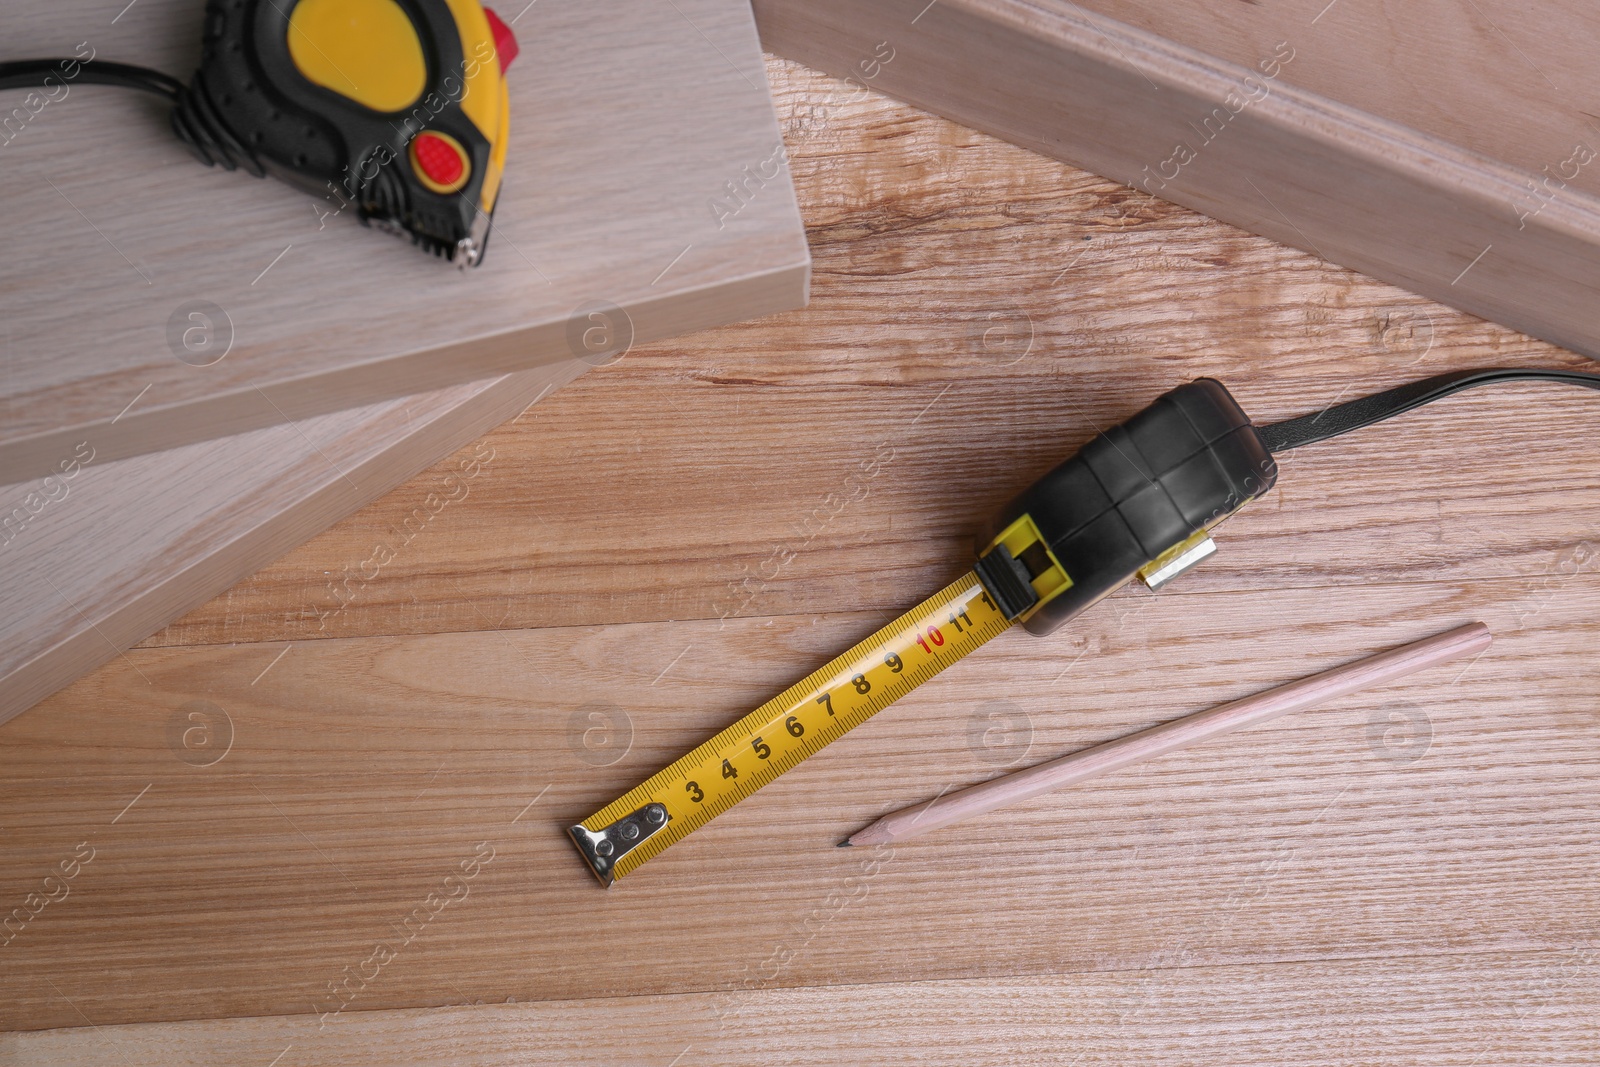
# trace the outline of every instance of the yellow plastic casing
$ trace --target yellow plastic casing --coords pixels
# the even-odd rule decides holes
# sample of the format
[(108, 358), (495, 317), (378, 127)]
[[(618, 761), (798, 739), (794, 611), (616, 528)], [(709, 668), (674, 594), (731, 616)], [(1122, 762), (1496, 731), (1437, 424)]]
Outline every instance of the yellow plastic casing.
[(489, 21), (479, 0), (446, 0), (454, 17), (460, 37), (464, 59), (463, 88), (460, 103), (463, 112), (490, 143), (490, 162), (484, 177), (479, 207), (486, 214), (492, 212), (503, 173), (509, 138), (509, 95)]
[(408, 14), (393, 0), (301, 0), (289, 17), (288, 47), (293, 62), (308, 80), (379, 112), (393, 112), (407, 109), (420, 98), (427, 84), (427, 64), (418, 33)]

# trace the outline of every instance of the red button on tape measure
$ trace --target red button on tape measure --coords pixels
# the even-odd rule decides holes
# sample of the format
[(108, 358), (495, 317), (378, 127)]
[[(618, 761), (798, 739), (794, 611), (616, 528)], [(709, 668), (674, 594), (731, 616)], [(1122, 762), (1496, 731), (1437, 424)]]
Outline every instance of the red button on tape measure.
[(445, 194), (458, 190), (466, 181), (469, 167), (464, 149), (450, 136), (433, 131), (423, 131), (412, 141), (410, 152), (412, 165), (419, 179), (433, 192)]

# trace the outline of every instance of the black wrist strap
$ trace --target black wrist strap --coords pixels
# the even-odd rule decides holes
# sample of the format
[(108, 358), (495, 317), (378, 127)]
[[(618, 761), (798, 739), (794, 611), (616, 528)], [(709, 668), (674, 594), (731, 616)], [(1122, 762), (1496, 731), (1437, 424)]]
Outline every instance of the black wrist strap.
[(1519, 381), (1554, 381), (1600, 390), (1600, 374), (1556, 369), (1492, 368), (1453, 372), (1418, 381), (1383, 392), (1326, 408), (1321, 411), (1257, 429), (1261, 439), (1271, 453), (1279, 453), (1365, 427), (1466, 389), (1482, 385)]

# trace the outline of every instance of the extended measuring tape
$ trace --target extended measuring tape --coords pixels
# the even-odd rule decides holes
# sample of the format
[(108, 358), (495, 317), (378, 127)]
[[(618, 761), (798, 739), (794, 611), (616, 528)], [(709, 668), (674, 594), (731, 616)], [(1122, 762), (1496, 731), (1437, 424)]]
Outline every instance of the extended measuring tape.
[(975, 572), (971, 572), (763, 705), (569, 831), (597, 876), (607, 886), (863, 722), (1012, 625), (983, 587)]
[(1018, 622), (1035, 635), (1047, 634), (1137, 576), (1155, 590), (1216, 552), (1208, 530), (1275, 485), (1278, 469), (1273, 454), (1363, 427), (1471, 386), (1515, 380), (1551, 380), (1600, 389), (1600, 374), (1516, 368), (1456, 372), (1414, 383), (1279, 424), (1256, 428), (1221, 383), (1205, 378), (1174, 389), (1124, 423), (1101, 434), (1007, 505), (980, 539), (976, 568), (567, 831), (600, 883), (607, 887)]

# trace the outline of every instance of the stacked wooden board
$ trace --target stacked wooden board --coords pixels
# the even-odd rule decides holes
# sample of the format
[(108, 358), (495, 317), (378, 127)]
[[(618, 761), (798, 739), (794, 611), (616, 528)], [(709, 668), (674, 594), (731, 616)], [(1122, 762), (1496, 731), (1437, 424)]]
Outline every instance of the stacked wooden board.
[[(594, 14), (581, 8), (531, 5), (513, 17), (524, 48), (513, 74), (512, 162), (487, 262), (465, 274), (343, 218), (318, 226), (315, 201), (287, 187), (200, 167), (167, 132), (158, 109), (136, 94), (83, 85), (43, 110), (0, 150), (14, 253), (0, 267), (4, 352), (0, 461), (9, 473), (0, 495), (0, 720), (12, 715), (589, 368), (620, 357), (628, 345), (804, 304), (810, 263), (749, 9), (739, 0), (686, 0), (671, 6), (627, 2), (606, 19), (606, 49), (593, 50)], [(86, 38), (99, 53), (177, 71), (194, 65), (203, 5), (197, 0), (146, 1), (118, 15), (86, 2), (11, 6), (4, 17), (7, 54), (69, 54)], [(189, 358), (169, 345), (168, 320), (197, 300), (211, 306), (205, 328), (233, 331), (216, 360)]]
[[(512, 121), (507, 173), (484, 263), (463, 272), (356, 221), (353, 212), (280, 183), (201, 166), (167, 126), (165, 102), (125, 89), (66, 83), (53, 101), (14, 91), (14, 103), (40, 107), (3, 145), (10, 254), (0, 268), (9, 351), (0, 388), (0, 483), (49, 475), (81, 440), (92, 441), (98, 463), (571, 359), (576, 323), (598, 306), (625, 307), (632, 339), (645, 341), (792, 304), (804, 284), (805, 254), (783, 170), (781, 145), (742, 5), (710, 2), (652, 15), (639, 3), (613, 13), (641, 30), (611, 41), (603, 57), (580, 45), (594, 34), (593, 14), (566, 7), (506, 13), (523, 39), (522, 54), (509, 69)], [(8, 7), (4, 49), (7, 56), (92, 54), (186, 75), (198, 62), (204, 0), (140, 3), (116, 18), (91, 0)], [(753, 203), (716, 210), (729, 182)]]
[[(46, 112), (6, 149), (10, 165), (50, 137), (120, 165), (79, 169), (49, 192), (86, 224), (74, 232), (27, 213), (28, 239), (88, 263), (81, 290), (138, 306), (117, 286), (172, 287), (165, 268), (206, 257), (219, 241), (191, 219), (121, 210), (136, 191), (178, 182), (210, 212), (251, 221), (227, 233), (227, 274), (204, 270), (197, 293), (220, 294), (245, 322), (272, 325), (210, 368), (148, 354), (154, 320), (124, 314), (115, 331), (147, 347), (116, 366), (114, 398), (87, 368), (82, 330), (59, 366), (38, 355), (59, 270), (7, 276), (6, 379), (0, 462), (33, 475), (0, 491), (39, 556), (29, 557), (17, 533), (0, 550), (7, 576), (41, 573), (40, 559), (107, 557), (40, 540), (88, 497), (96, 479), (64, 480), (91, 453), (101, 481), (126, 489), (136, 477), (109, 464), (114, 456), (263, 422), (278, 422), (474, 372), (558, 360), (520, 382), (379, 404), (359, 427), (343, 415), (253, 444), (215, 445), (206, 454), (230, 472), (232, 501), (258, 520), (199, 539), (231, 547), (208, 565), (204, 585), (185, 586), (193, 551), (167, 539), (169, 594), (139, 613), (95, 608), (105, 576), (86, 573), (79, 598), (29, 577), (6, 583), (15, 634), (0, 679), (40, 678), (0, 707), (3, 716), (106, 655), (532, 399), (584, 367), (559, 349), (572, 321), (599, 304), (628, 308), (627, 332), (641, 339), (792, 305), (804, 297), (804, 249), (781, 171), (782, 155), (738, 5), (681, 5), (605, 61), (563, 44), (583, 30), (582, 15), (529, 8), (516, 17), (532, 56), (516, 73), (518, 152), (543, 159), (588, 161), (511, 189), (525, 215), (499, 219), (498, 286), (522, 275), (537, 307), (505, 320), (507, 302), (461, 296), (463, 281), (364, 233), (294, 232), (316, 216), (289, 191), (197, 169), (177, 145), (162, 141), (150, 105), (96, 89)], [(1568, 5), (1548, 5), (1535, 36), (1503, 4), (1437, 0), (1399, 15), (1370, 0), (1234, 7), (1206, 0), (1158, 8), (1135, 0), (954, 0), (755, 2), (766, 47), (1194, 208), (1593, 356), (1600, 343), (1587, 301), (1600, 281), (1600, 169), (1593, 166), (1595, 76), (1581, 54), (1594, 17)], [(54, 5), (18, 23), (12, 47), (61, 50), (92, 29), (97, 50), (119, 49), (176, 70), (193, 63), (195, 0), (135, 6), (110, 20), (86, 4)], [(251, 509), (239, 474), (261, 450), (320, 462), (317, 508)], [(699, 90), (753, 124), (754, 137), (727, 139), (721, 158), (667, 132)], [(651, 252), (665, 264), (645, 285), (612, 287), (581, 239), (586, 232)], [(679, 40), (706, 78), (662, 94), (663, 40)], [(710, 186), (677, 200), (660, 192), (663, 150)], [(634, 242), (627, 227), (654, 206), (703, 240), (666, 241), (659, 225)], [(428, 412), (429, 444), (391, 454), (395, 419)], [(582, 215), (603, 169), (628, 207), (597, 219)], [(281, 292), (244, 292), (287, 275), (319, 295), (285, 316)], [(706, 252), (733, 242), (749, 271), (719, 280)], [(39, 401), (70, 398), (75, 421), (52, 427)], [(140, 483), (187, 482), (182, 467), (140, 469)], [(370, 313), (351, 316), (352, 293), (379, 280)], [(139, 563), (106, 561), (119, 578), (140, 589)], [(613, 72), (626, 68), (651, 86), (639, 95)], [(343, 434), (362, 449), (323, 456)], [(211, 515), (203, 493), (180, 508)], [(403, 290), (410, 315), (386, 314)], [(446, 320), (459, 307), (463, 333), (453, 337)], [(574, 118), (600, 97), (594, 122)]]

